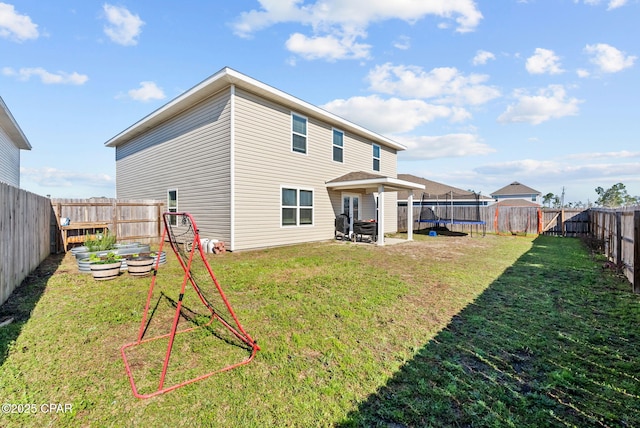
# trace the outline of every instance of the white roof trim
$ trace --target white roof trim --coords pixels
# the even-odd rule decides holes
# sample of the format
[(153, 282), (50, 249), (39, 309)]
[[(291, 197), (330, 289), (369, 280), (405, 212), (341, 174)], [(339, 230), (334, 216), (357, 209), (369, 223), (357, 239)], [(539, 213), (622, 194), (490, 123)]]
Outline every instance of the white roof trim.
[(32, 147), (21, 129), (13, 117), (11, 113), (0, 96), (0, 126), (8, 135), (10, 139), (19, 149), (26, 150), (31, 150)]
[(200, 101), (232, 85), (245, 89), (301, 113), (318, 118), (337, 128), (362, 136), (374, 142), (394, 149), (399, 151), (406, 150), (405, 146), (390, 139), (367, 129), (320, 108), (227, 67), (221, 70), (132, 125), (106, 142), (104, 146), (115, 147), (128, 141), (138, 135), (183, 111)]
[(376, 188), (381, 185), (397, 190), (418, 189), (425, 189), (425, 185), (390, 177), (381, 177), (375, 178), (327, 183), (325, 187), (338, 190), (341, 189), (347, 189), (356, 188), (360, 189), (365, 188)]

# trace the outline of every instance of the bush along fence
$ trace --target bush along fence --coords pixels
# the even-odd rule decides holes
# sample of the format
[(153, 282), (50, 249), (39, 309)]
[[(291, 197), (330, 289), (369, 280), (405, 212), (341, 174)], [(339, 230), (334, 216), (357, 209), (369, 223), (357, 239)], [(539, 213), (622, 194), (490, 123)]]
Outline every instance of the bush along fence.
[(611, 267), (623, 273), (631, 283), (634, 293), (640, 293), (640, 263), (635, 263), (640, 260), (640, 206), (626, 208), (610, 209), (589, 209), (590, 223), (590, 234), (595, 244), (609, 260)]
[(51, 243), (55, 240), (53, 225), (55, 228), (55, 219), (49, 199), (1, 182), (0, 183), (0, 304), (4, 303), (15, 289), (52, 251)]

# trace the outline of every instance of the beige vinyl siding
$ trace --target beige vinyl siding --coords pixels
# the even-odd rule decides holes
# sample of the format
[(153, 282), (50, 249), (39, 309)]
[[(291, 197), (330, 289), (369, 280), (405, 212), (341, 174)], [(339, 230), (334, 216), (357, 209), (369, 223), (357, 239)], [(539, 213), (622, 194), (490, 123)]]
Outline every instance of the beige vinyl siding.
[[(235, 249), (239, 250), (330, 239), (334, 233), (334, 218), (342, 209), (341, 192), (329, 192), (326, 187), (327, 181), (353, 171), (363, 171), (372, 172), (372, 145), (370, 141), (346, 132), (344, 138), (344, 163), (333, 162), (332, 125), (303, 114), (308, 118), (307, 135), (307, 154), (292, 152), (291, 131), (291, 110), (263, 99), (246, 91), (237, 88), (235, 106)], [(281, 189), (283, 187), (312, 189), (314, 193), (314, 224), (310, 226), (281, 227)], [(380, 174), (396, 177), (396, 152), (382, 145)], [(387, 216), (386, 231), (395, 230), (396, 217), (394, 213), (396, 200), (395, 193), (387, 193), (385, 206)], [(375, 201), (372, 194), (362, 194), (362, 219), (375, 217)]]
[(167, 200), (167, 191), (175, 188), (178, 192), (178, 211), (192, 213), (200, 230), (201, 237), (222, 240), (228, 243), (231, 239), (230, 208), (231, 179), (230, 148), (230, 122), (231, 112), (230, 91), (227, 89), (187, 110), (148, 132), (137, 137), (116, 149), (116, 193), (118, 198)]
[(19, 188), (20, 180), (20, 150), (11, 140), (7, 133), (0, 127), (0, 181)]

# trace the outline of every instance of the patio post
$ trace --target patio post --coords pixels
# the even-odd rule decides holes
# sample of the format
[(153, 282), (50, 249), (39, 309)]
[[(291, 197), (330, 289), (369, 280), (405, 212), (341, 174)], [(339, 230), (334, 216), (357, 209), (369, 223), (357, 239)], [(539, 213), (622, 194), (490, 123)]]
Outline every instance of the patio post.
[(378, 189), (378, 228), (377, 245), (382, 246), (384, 245), (384, 218), (385, 220), (384, 211), (384, 186), (379, 184)]
[(413, 190), (409, 190), (409, 194), (407, 202), (407, 241), (413, 241)]

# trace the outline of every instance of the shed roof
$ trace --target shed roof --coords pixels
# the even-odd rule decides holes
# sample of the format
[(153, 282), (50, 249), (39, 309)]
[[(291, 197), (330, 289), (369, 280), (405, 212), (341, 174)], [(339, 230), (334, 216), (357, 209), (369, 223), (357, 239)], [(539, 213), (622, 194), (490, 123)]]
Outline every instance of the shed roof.
[(406, 147), (388, 138), (349, 121), (336, 115), (270, 86), (230, 68), (226, 67), (180, 95), (110, 139), (104, 145), (108, 147), (116, 147), (186, 110), (199, 102), (232, 85), (249, 91), (269, 100), (292, 109), (299, 113), (320, 119), (327, 123), (375, 142), (399, 151), (406, 150)]
[(0, 98), (0, 126), (8, 135), (10, 139), (19, 149), (26, 150), (31, 150), (32, 147), (21, 129), (13, 117), (11, 113), (1, 97)]
[(492, 196), (503, 196), (526, 195), (539, 195), (542, 193), (516, 181), (515, 181), (510, 184), (496, 191), (491, 193)]

